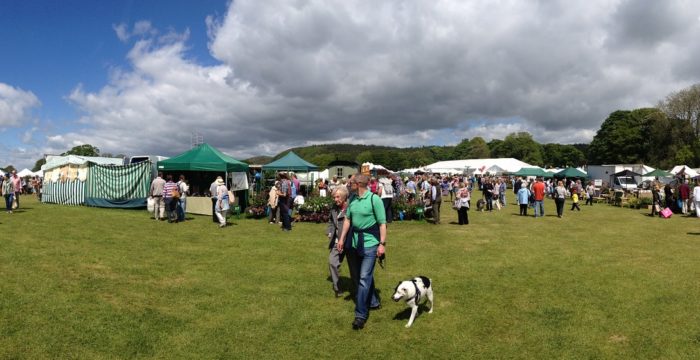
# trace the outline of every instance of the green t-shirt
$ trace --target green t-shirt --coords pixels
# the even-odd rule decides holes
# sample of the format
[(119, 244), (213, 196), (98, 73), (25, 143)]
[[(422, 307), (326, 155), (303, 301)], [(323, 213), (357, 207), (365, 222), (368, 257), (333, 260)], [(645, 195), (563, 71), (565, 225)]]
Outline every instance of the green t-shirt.
[[(386, 224), (386, 217), (383, 203), (379, 196), (373, 196), (372, 192), (368, 190), (361, 196), (355, 196), (347, 209), (346, 218), (350, 219), (354, 227), (361, 229), (365, 229), (377, 224)], [(364, 238), (365, 247), (377, 246), (380, 241), (371, 234), (365, 233)], [(354, 232), (352, 246), (356, 247), (358, 238), (358, 234)], [(373, 206), (375, 211), (372, 212)]]

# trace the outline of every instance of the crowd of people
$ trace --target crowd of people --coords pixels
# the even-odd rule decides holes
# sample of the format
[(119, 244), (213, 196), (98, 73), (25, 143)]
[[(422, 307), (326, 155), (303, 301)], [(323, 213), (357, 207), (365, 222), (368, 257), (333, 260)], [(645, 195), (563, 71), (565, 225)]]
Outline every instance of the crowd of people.
[[(184, 175), (180, 175), (178, 181), (174, 182), (172, 175), (167, 175), (163, 180), (163, 174), (159, 172), (157, 176), (151, 183), (149, 193), (149, 202), (152, 202), (154, 219), (158, 221), (166, 220), (170, 223), (176, 223), (185, 221), (185, 217), (187, 198), (189, 194), (189, 187)], [(216, 222), (219, 219), (215, 218)]]
[(10, 214), (20, 206), (20, 196), (34, 193), (38, 200), (41, 198), (41, 193), (42, 183), (41, 178), (37, 176), (33, 176), (30, 178), (23, 178), (18, 176), (16, 170), (12, 170), (8, 173), (0, 173), (0, 193), (5, 201), (6, 212)]

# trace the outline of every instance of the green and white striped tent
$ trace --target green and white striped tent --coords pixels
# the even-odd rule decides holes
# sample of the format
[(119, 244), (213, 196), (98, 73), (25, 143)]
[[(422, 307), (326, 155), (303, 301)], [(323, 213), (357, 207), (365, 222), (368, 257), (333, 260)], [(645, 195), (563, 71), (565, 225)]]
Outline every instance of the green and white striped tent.
[(42, 192), (41, 201), (45, 203), (50, 203), (66, 205), (80, 205), (84, 204), (84, 182), (77, 179), (61, 181), (45, 181), (42, 187)]
[(150, 190), (152, 162), (147, 161), (136, 164), (117, 166), (94, 164), (90, 165), (86, 183), (85, 196), (85, 203), (89, 206), (127, 208), (144, 207)]
[(122, 165), (122, 159), (114, 158), (86, 157), (70, 155), (68, 156), (47, 156), (47, 162), (42, 168), (45, 172), (42, 194), (42, 202), (66, 205), (84, 205), (104, 207), (145, 207), (150, 186), (152, 163), (146, 162), (130, 165)]

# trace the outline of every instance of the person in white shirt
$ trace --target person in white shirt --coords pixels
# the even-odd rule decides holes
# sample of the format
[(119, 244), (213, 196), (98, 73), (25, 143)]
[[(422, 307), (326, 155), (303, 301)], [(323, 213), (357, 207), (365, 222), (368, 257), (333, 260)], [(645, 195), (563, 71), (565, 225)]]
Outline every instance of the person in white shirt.
[(693, 201), (695, 206), (696, 214), (697, 217), (700, 218), (700, 180), (696, 180), (696, 184), (693, 190)]
[(394, 194), (394, 188), (393, 190), (392, 180), (385, 177), (379, 179), (379, 188), (378, 193), (380, 196), (383, 203), (385, 212), (386, 220), (387, 224), (392, 222), (393, 216), (392, 206), (392, 202)]

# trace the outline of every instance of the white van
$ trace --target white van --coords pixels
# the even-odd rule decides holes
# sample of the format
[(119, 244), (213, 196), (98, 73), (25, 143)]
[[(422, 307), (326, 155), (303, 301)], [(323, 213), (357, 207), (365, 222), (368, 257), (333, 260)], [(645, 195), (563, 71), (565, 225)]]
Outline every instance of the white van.
[(619, 189), (629, 191), (631, 191), (638, 188), (638, 185), (633, 177), (625, 176), (620, 176), (618, 177), (614, 177), (613, 188), (614, 189)]

